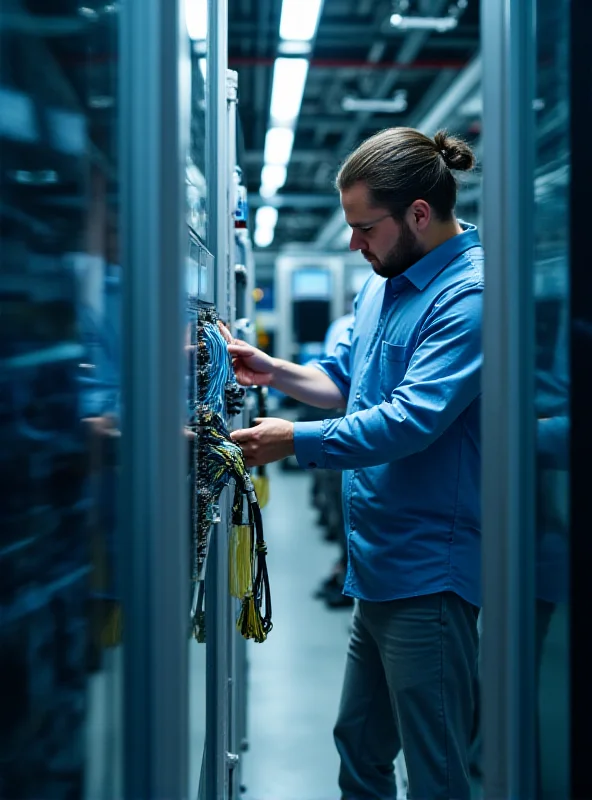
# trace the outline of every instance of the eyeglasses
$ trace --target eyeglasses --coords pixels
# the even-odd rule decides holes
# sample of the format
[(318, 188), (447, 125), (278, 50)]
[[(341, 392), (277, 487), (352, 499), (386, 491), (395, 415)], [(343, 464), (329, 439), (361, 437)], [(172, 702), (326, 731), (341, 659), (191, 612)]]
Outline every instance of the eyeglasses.
[(378, 218), (374, 220), (367, 223), (350, 225), (351, 228), (360, 230), (363, 232), (369, 230), (377, 224), (387, 218), (393, 215), (389, 212)]

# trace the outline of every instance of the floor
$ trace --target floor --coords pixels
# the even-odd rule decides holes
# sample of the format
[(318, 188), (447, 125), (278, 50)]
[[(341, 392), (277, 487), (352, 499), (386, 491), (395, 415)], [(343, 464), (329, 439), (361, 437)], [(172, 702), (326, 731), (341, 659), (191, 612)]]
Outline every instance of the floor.
[(276, 468), (271, 476), (271, 494), (264, 518), (273, 605), (274, 630), (263, 645), (249, 644), (249, 751), (245, 757), (243, 778), (247, 800), (333, 800), (338, 797), (337, 781), (338, 761), (332, 738), (332, 729), (338, 706), (351, 615), (349, 610), (330, 611), (311, 596), (322, 579), (328, 574), (337, 554), (335, 546), (323, 542), (321, 529), (315, 525), (315, 513), (310, 504), (310, 476), (300, 472), (285, 472)]

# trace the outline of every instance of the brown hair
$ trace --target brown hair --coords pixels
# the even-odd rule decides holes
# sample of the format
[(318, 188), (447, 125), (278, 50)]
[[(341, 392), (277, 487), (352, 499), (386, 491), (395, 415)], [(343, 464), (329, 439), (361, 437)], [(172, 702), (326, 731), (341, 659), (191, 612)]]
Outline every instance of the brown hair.
[(341, 191), (361, 181), (367, 185), (372, 205), (389, 209), (394, 218), (401, 219), (410, 205), (417, 199), (423, 199), (431, 206), (439, 219), (445, 221), (451, 218), (456, 201), (457, 182), (451, 170), (468, 171), (475, 166), (475, 157), (469, 145), (460, 139), (449, 135), (444, 131), (439, 131), (432, 139), (412, 128), (397, 127), (381, 131), (363, 142), (344, 162), (337, 175), (336, 186)]

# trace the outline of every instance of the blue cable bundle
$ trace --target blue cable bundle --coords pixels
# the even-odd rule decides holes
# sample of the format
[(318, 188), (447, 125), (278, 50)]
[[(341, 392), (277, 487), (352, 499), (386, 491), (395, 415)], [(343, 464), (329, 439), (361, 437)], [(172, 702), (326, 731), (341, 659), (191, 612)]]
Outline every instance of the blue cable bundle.
[(230, 438), (225, 419), (226, 415), (236, 414), (240, 408), (244, 392), (236, 383), (226, 343), (218, 327), (218, 318), (214, 307), (198, 307), (192, 333), (192, 342), (194, 355), (190, 396), (190, 426), (195, 432), (192, 469), (193, 488), (192, 495), (192, 568), (193, 599), (191, 611), (192, 633), (198, 641), (205, 641), (203, 574), (207, 553), (209, 536), (212, 524), (217, 521), (216, 505), (223, 489), (233, 478), (236, 483), (236, 490), (246, 497), (249, 505), (249, 523), (254, 530), (250, 555), (250, 568), (254, 575), (253, 585), (243, 599), (243, 604), (238, 626), (245, 637), (263, 641), (271, 628), (271, 603), (265, 558), (266, 552), (260, 511), (253, 485), (240, 448)]

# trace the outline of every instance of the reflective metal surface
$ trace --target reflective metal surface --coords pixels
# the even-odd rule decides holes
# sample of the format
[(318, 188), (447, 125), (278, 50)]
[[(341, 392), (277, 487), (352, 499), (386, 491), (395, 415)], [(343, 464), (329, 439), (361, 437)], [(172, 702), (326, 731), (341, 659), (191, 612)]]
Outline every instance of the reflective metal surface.
[(57, 798), (84, 797), (108, 800), (122, 796), (122, 537), (119, 511), (122, 324), (122, 269), (119, 212), (122, 180), (118, 155), (120, 108), (118, 95), (120, 14), (116, 5), (81, 9), (75, 3), (4, 0), (0, 7), (0, 463), (2, 494), (0, 509), (0, 642), (3, 695), (0, 716), (0, 797)]

